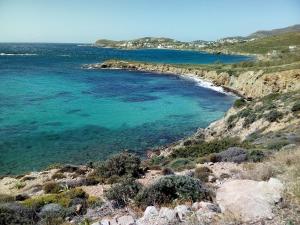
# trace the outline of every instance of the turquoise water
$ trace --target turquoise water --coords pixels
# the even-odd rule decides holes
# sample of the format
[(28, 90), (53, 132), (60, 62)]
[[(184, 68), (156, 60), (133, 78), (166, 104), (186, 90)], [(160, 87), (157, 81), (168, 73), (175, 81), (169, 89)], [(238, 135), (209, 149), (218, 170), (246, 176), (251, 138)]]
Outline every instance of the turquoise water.
[[(192, 52), (171, 51), (175, 58), (169, 57), (170, 51), (162, 50), (149, 50), (127, 51), (95, 48), (68, 44), (0, 44), (0, 174), (14, 174), (41, 169), (52, 163), (84, 163), (92, 161), (105, 159), (111, 154), (127, 149), (141, 155), (145, 154), (145, 150), (168, 144), (193, 133), (199, 127), (204, 127), (213, 121), (221, 117), (232, 104), (234, 97), (198, 86), (194, 81), (181, 79), (175, 76), (117, 70), (85, 70), (80, 68), (82, 64), (102, 61), (109, 58), (125, 58), (143, 61), (156, 61), (174, 63), (186, 62), (201, 63), (205, 57), (202, 53)], [(209, 60), (232, 62), (246, 60), (246, 57), (238, 56), (209, 55)]]

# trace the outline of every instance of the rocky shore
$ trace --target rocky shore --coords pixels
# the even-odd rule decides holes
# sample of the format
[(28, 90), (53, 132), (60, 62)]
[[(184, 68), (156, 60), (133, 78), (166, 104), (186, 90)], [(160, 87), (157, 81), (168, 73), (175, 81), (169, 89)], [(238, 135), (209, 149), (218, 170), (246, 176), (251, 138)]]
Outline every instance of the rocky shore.
[(172, 224), (192, 225), (196, 224), (231, 225), (283, 225), (300, 223), (298, 214), (300, 210), (299, 174), (300, 146), (300, 70), (291, 70), (273, 73), (265, 73), (261, 70), (244, 72), (235, 76), (225, 72), (180, 67), (172, 65), (117, 61), (108, 61), (103, 63), (84, 65), (85, 69), (124, 69), (167, 74), (199, 79), (212, 84), (211, 88), (221, 88), (241, 96), (223, 118), (213, 123), (205, 129), (200, 129), (194, 135), (162, 149), (153, 149), (149, 154), (149, 158), (142, 160), (134, 154), (123, 152), (103, 162), (97, 162), (82, 166), (70, 165), (55, 165), (43, 171), (12, 177), (0, 177), (0, 224), (44, 224), (51, 225), (62, 224), (66, 225), (77, 224), (108, 225), (163, 225)]
[(186, 76), (194, 76), (194, 77), (211, 83), (217, 86), (224, 88), (224, 90), (229, 91), (246, 98), (252, 98), (261, 97), (273, 93), (285, 93), (291, 91), (300, 90), (300, 69), (290, 70), (272, 73), (267, 73), (262, 70), (254, 71), (248, 71), (233, 75), (227, 72), (219, 72), (216, 70), (207, 70), (176, 66), (175, 65), (134, 62), (130, 62), (117, 60), (110, 60), (102, 63), (90, 64), (84, 65), (83, 68), (90, 69), (123, 69), (168, 74)]

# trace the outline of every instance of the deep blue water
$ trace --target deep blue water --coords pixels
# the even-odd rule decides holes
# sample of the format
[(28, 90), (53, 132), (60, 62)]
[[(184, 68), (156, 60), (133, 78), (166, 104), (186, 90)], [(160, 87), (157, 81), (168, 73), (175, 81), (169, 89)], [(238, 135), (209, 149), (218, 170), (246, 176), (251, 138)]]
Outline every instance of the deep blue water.
[(242, 56), (215, 55), (189, 51), (161, 50), (124, 50), (97, 48), (72, 44), (0, 44), (0, 174), (15, 174), (43, 168), (52, 163), (85, 163), (89, 161), (101, 160), (107, 158), (111, 154), (127, 149), (143, 155), (146, 150), (170, 143), (193, 133), (199, 127), (204, 127), (213, 121), (221, 117), (232, 104), (234, 97), (198, 86), (194, 81), (181, 79), (175, 76), (117, 70), (85, 70), (81, 68), (82, 64), (97, 62), (113, 58), (151, 62), (180, 63), (212, 63), (218, 61), (226, 63), (242, 61), (249, 59)]

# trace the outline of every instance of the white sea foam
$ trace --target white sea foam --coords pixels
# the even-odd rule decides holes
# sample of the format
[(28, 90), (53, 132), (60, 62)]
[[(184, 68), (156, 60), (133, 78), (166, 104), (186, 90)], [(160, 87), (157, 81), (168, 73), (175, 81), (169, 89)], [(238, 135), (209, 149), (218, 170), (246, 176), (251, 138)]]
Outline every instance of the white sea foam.
[(34, 56), (38, 54), (30, 53), (0, 53), (0, 56)]
[(206, 81), (200, 78), (199, 78), (192, 74), (186, 74), (184, 75), (180, 75), (182, 78), (192, 80), (199, 86), (206, 88), (211, 89), (215, 91), (220, 92), (224, 94), (231, 95), (235, 95), (229, 92), (224, 90), (222, 87), (214, 85), (212, 82)]

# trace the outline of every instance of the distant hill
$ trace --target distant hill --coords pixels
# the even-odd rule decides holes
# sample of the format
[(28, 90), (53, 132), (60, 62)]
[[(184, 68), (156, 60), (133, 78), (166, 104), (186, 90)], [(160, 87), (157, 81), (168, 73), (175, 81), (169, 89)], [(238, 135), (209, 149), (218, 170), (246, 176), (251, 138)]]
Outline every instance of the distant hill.
[(163, 37), (146, 37), (130, 40), (122, 40), (118, 41), (102, 39), (96, 41), (94, 45), (101, 47), (105, 47), (127, 49), (159, 48), (170, 49), (180, 49), (184, 50), (188, 49), (199, 50), (227, 52), (239, 52), (257, 54), (264, 54), (274, 50), (283, 51), (289, 50), (289, 46), (300, 46), (300, 24), (297, 25), (291, 26), (284, 28), (267, 31), (258, 31), (248, 36), (244, 37), (239, 36), (233, 37), (228, 37), (215, 41), (211, 41), (197, 40), (189, 42), (185, 42)]
[(283, 28), (270, 30), (263, 30), (255, 32), (248, 36), (248, 38), (259, 38), (271, 36), (275, 35), (284, 34), (282, 33), (299, 32), (300, 30), (300, 24), (296, 24), (298, 25), (295, 25)]

